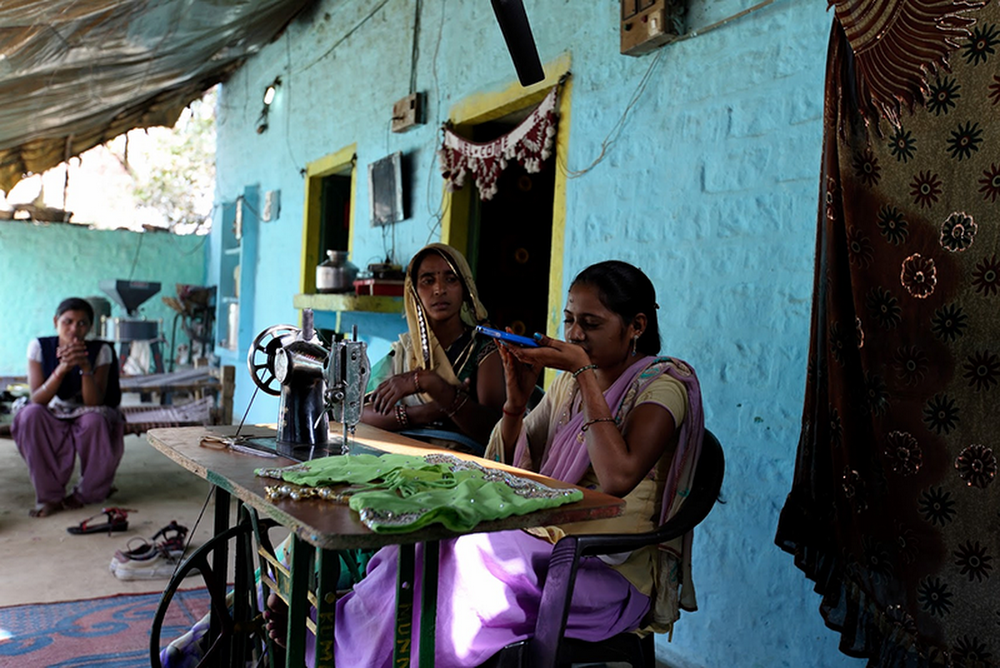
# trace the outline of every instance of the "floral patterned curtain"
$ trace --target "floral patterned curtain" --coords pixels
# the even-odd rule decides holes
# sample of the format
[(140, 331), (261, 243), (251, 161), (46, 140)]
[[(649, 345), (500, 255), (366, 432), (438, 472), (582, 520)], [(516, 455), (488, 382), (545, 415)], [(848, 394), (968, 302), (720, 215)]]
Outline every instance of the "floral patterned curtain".
[(1000, 14), (998, 3), (868, 0), (833, 3), (836, 14), (828, 54), (824, 138), (811, 338), (805, 405), (793, 485), (781, 515), (775, 541), (816, 584), (825, 623), (840, 631), (842, 652), (869, 659), (869, 666), (1000, 666), (1000, 486), (995, 482), (1000, 435), (1000, 99)]
[(560, 85), (551, 89), (540, 104), (516, 127), (505, 135), (487, 143), (476, 143), (459, 136), (446, 125), (443, 129), (444, 137), (439, 156), (442, 174), (451, 190), (460, 189), (464, 184), (467, 175), (471, 173), (483, 200), (490, 200), (497, 193), (497, 180), (510, 161), (517, 161), (528, 173), (538, 173), (542, 163), (550, 157), (556, 129), (556, 106)]

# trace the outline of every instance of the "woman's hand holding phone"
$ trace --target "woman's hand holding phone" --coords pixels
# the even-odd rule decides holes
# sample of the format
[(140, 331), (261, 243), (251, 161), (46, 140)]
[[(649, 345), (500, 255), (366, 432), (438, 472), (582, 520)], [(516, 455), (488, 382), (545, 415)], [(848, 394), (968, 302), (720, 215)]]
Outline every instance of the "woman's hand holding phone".
[(500, 341), (523, 347), (538, 347), (539, 343), (533, 339), (526, 337), (514, 334), (508, 331), (503, 331), (482, 326), (476, 326), (476, 332), (488, 336)]

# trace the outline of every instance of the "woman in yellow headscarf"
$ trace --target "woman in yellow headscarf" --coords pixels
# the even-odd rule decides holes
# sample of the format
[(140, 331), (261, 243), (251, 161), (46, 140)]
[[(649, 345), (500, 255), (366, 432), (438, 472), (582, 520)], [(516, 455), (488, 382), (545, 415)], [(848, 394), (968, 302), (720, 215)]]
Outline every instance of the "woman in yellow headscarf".
[[(369, 396), (361, 421), (387, 430), (406, 431), (422, 428), (431, 441), (436, 432), (458, 432), (483, 445), (488, 441), (490, 432), (500, 417), (505, 398), (503, 368), (492, 339), (476, 335), (475, 326), (486, 322), (487, 313), (479, 298), (467, 261), (457, 250), (445, 244), (435, 243), (422, 248), (413, 258), (406, 271), (404, 298), (408, 330), (393, 345), (390, 354), (374, 367), (369, 386)], [(442, 443), (456, 448), (455, 443)]]

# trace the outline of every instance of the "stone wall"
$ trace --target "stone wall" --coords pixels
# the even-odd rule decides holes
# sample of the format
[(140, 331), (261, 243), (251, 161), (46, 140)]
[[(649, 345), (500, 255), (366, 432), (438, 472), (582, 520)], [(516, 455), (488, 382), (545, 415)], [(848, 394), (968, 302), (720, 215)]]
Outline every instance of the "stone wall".
[[(162, 303), (162, 296), (176, 296), (176, 283), (204, 285), (207, 262), (207, 236), (179, 236), (166, 233), (138, 233), (120, 230), (92, 230), (85, 226), (62, 224), (35, 224), (17, 221), (1, 221), (0, 228), (0, 307), (4, 333), (0, 341), (0, 375), (24, 375), (26, 371), (26, 348), (32, 337), (54, 335), (53, 317), (58, 303), (69, 296), (110, 298), (98, 288), (100, 280), (127, 279), (162, 283), (161, 291), (143, 304), (140, 317), (164, 321), (161, 330), (168, 340), (164, 347), (164, 358), (169, 352), (174, 312)], [(111, 317), (126, 317), (124, 309), (112, 302)], [(179, 344), (187, 339), (178, 336)]]

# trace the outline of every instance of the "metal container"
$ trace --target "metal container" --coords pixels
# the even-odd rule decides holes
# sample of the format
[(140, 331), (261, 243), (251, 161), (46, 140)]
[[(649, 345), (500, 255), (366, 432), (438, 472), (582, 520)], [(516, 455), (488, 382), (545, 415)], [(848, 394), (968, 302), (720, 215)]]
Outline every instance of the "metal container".
[(104, 322), (111, 317), (111, 304), (109, 300), (103, 297), (97, 296), (92, 296), (84, 298), (94, 310), (94, 320), (91, 328), (86, 337), (88, 339), (93, 339), (102, 338), (105, 326)]
[(332, 250), (327, 250), (328, 259), (318, 265), (316, 269), (316, 288), (318, 293), (331, 293), (354, 292), (354, 282), (358, 274), (358, 268), (347, 260), (348, 251)]
[(160, 322), (156, 321), (115, 317), (115, 318), (103, 318), (103, 333), (102, 338), (119, 342), (130, 341), (136, 341), (155, 340), (159, 338)]

